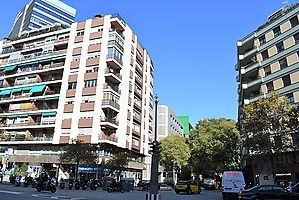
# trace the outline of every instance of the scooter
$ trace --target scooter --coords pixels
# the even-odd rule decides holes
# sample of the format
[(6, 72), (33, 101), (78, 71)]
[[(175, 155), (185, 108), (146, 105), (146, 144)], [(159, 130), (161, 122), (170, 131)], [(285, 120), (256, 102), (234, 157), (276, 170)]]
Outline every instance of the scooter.
[(91, 179), (90, 188), (90, 189), (94, 191), (99, 187), (100, 187), (99, 182), (98, 180), (93, 179), (92, 181)]
[(60, 189), (64, 189), (65, 187), (65, 182), (63, 178), (61, 178), (59, 183), (59, 187)]
[(16, 176), (15, 181), (15, 187), (20, 187), (21, 185), (21, 176)]
[(73, 179), (69, 179), (69, 185), (68, 186), (69, 190), (72, 190), (74, 184), (74, 180)]
[(33, 181), (33, 178), (31, 177), (26, 176), (24, 180), (24, 187), (29, 187), (27, 186), (32, 185)]
[(80, 184), (79, 180), (75, 180), (75, 189), (78, 190), (80, 189)]
[(38, 192), (41, 192), (43, 190), (48, 191), (52, 191), (50, 192), (55, 193), (56, 191), (56, 186), (54, 181), (53, 180), (49, 180), (51, 181), (43, 182), (39, 181), (37, 184), (36, 188)]
[(83, 179), (81, 182), (81, 186), (83, 190), (86, 190), (88, 187), (88, 180), (87, 179)]

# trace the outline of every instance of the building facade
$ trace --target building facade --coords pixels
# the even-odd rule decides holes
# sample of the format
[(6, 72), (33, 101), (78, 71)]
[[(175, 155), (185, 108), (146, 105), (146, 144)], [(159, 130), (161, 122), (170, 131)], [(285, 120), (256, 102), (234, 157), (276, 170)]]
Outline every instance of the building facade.
[(189, 133), (193, 130), (193, 126), (191, 124), (189, 120), (189, 116), (178, 116), (178, 118), (182, 124), (183, 126), (183, 130), (184, 136), (185, 138), (189, 138)]
[[(269, 16), (268, 21), (256, 30), (237, 42), (237, 46), (238, 60), (235, 68), (238, 73), (236, 79), (238, 83), (238, 114), (239, 122), (242, 123), (242, 107), (245, 105), (255, 101), (262, 97), (270, 97), (274, 92), (280, 96), (285, 96), (289, 99), (289, 103), (293, 104), (299, 102), (299, 61), (298, 57), (299, 27), (298, 17), (299, 13), (299, 3), (281, 9)], [(267, 184), (275, 182), (279, 182), (279, 180), (295, 181), (299, 182), (299, 156), (298, 152), (293, 152), (287, 155), (281, 155), (275, 166), (276, 174), (273, 175), (270, 169), (270, 162), (261, 163), (259, 172), (253, 172), (255, 176), (261, 184)], [(298, 147), (298, 139), (293, 138), (293, 145)]]
[(14, 24), (10, 33), (8, 37), (12, 39), (18, 37), (23, 32), (35, 30), (45, 27), (49, 27), (58, 24), (64, 25), (70, 27), (74, 22), (76, 11), (75, 9), (59, 0), (31, 0), (29, 4), (25, 5), (22, 9), (17, 15)]
[[(152, 103), (153, 97), (153, 76), (154, 66), (146, 49), (142, 47), (137, 37), (132, 30), (119, 15), (106, 15), (93, 18), (82, 22), (74, 23), (68, 29), (62, 26), (36, 30), (28, 33), (27, 37), (20, 39), (2, 41), (0, 60), (0, 107), (1, 131), (0, 146), (12, 149), (13, 154), (9, 158), (10, 162), (23, 162), (39, 164), (49, 164), (58, 163), (59, 147), (71, 143), (73, 139), (100, 146), (100, 160), (110, 156), (109, 149), (128, 149), (141, 158), (128, 164), (134, 178), (141, 178), (141, 173), (144, 168), (142, 157), (148, 154), (148, 143), (149, 135), (152, 131), (153, 109)], [(12, 53), (7, 53), (6, 49), (13, 49)]]

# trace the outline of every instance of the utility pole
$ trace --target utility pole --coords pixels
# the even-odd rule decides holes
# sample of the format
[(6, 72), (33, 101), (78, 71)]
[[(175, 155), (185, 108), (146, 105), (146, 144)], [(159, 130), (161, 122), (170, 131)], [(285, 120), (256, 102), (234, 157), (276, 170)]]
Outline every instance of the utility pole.
[(153, 150), (151, 166), (151, 177), (150, 184), (149, 193), (146, 194), (146, 199), (149, 200), (160, 200), (160, 196), (158, 193), (158, 163), (159, 155), (158, 150), (157, 131), (157, 114), (158, 97), (156, 94), (155, 99), (155, 128), (153, 145)]

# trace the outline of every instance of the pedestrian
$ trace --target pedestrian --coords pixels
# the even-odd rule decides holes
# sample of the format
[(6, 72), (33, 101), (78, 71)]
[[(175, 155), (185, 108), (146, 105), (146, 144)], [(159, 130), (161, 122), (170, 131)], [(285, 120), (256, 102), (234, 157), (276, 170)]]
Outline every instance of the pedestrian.
[(0, 173), (0, 183), (4, 182), (3, 181), (3, 172), (1, 168)]

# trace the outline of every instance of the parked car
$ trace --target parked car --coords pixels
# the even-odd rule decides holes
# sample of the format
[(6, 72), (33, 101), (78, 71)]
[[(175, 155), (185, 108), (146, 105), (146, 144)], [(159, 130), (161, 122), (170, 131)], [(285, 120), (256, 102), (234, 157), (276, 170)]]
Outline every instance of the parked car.
[(150, 182), (146, 180), (141, 180), (143, 181), (139, 181), (138, 185), (137, 183), (137, 188), (138, 186), (141, 190), (145, 191), (148, 191), (149, 190)]
[(175, 191), (178, 195), (180, 192), (184, 192), (188, 194), (196, 193), (200, 193), (201, 192), (201, 188), (193, 181), (179, 181), (175, 186)]
[(299, 199), (299, 195), (298, 193), (290, 192), (285, 189), (275, 185), (258, 185), (260, 186), (256, 186), (247, 190), (241, 191), (239, 195), (239, 200), (261, 200), (276, 199), (285, 200), (283, 199), (290, 200), (297, 200)]
[(216, 180), (212, 178), (204, 178), (203, 185), (204, 188), (207, 189), (213, 189), (211, 190), (216, 189)]

